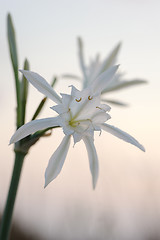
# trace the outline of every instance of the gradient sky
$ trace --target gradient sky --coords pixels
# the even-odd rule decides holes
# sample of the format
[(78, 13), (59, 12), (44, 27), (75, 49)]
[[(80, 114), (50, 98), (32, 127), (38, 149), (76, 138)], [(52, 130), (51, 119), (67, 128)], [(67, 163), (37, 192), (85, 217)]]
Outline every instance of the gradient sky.
[[(15, 216), (28, 226), (37, 229), (41, 226), (41, 232), (47, 232), (50, 237), (63, 221), (64, 231), (68, 233), (76, 216), (77, 206), (84, 211), (84, 215), (91, 232), (103, 212), (106, 217), (110, 208), (110, 214), (115, 214), (118, 223), (117, 228), (121, 233), (129, 218), (131, 222), (128, 229), (130, 235), (139, 224), (135, 225), (137, 217), (144, 215), (140, 224), (144, 223), (150, 225), (149, 218), (152, 211), (155, 218), (159, 217), (160, 207), (158, 203), (156, 210), (152, 208), (160, 199), (159, 185), (160, 181), (160, 156), (159, 152), (160, 120), (160, 112), (159, 108), (160, 100), (160, 70), (159, 66), (160, 60), (160, 16), (159, 12), (160, 2), (155, 0), (139, 1), (115, 0), (111, 1), (95, 0), (68, 1), (30, 0), (26, 1), (14, 0), (0, 0), (0, 79), (1, 133), (0, 189), (0, 211), (3, 208), (9, 182), (13, 161), (12, 145), (8, 147), (9, 140), (15, 129), (15, 98), (13, 76), (10, 61), (6, 33), (6, 20), (7, 12), (11, 13), (16, 30), (19, 63), (19, 67), (22, 68), (25, 56), (29, 60), (32, 70), (40, 74), (49, 81), (53, 76), (68, 73), (81, 74), (78, 63), (77, 54), (77, 37), (82, 36), (85, 46), (85, 55), (86, 61), (99, 52), (103, 59), (118, 42), (123, 42), (118, 61), (121, 71), (126, 72), (126, 79), (140, 78), (148, 80), (149, 84), (113, 93), (111, 97), (122, 100), (131, 104), (128, 108), (112, 107), (110, 123), (115, 125), (136, 137), (146, 147), (146, 153), (142, 153), (137, 149), (105, 133), (100, 137), (96, 136), (95, 142), (100, 162), (100, 174), (96, 190), (92, 192), (90, 175), (87, 156), (83, 144), (80, 143), (70, 150), (61, 175), (44, 190), (44, 172), (49, 158), (61, 141), (63, 134), (59, 129), (56, 135), (46, 139), (42, 139), (30, 152), (25, 163), (15, 210)], [(29, 99), (27, 111), (27, 120), (29, 120), (42, 97), (43, 96), (30, 86)], [(61, 80), (57, 87), (58, 92), (68, 91), (69, 82)], [(52, 114), (49, 108), (53, 104), (48, 101), (46, 108), (41, 116), (48, 116)], [(29, 212), (34, 211), (31, 225)], [(149, 197), (154, 196), (150, 202), (143, 200)], [(132, 209), (136, 209), (138, 213), (134, 216)], [(81, 227), (85, 230), (85, 223)], [(73, 235), (68, 239), (75, 239)], [(150, 210), (145, 212), (145, 207)], [(140, 208), (143, 214), (139, 213)]]

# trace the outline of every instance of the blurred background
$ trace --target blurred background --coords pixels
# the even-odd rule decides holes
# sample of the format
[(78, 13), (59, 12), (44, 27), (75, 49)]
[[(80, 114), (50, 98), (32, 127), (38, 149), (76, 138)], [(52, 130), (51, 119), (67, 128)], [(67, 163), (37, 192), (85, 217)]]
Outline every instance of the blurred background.
[[(9, 139), (15, 130), (15, 110), (16, 102), (13, 75), (8, 48), (6, 19), (7, 13), (11, 13), (16, 31), (19, 64), (22, 69), (25, 56), (29, 61), (31, 70), (37, 72), (50, 82), (53, 76), (59, 76), (64, 73), (72, 73), (81, 76), (77, 55), (77, 37), (81, 36), (84, 42), (85, 59), (89, 61), (89, 57), (94, 57), (96, 53), (100, 53), (102, 58), (106, 57), (119, 41), (123, 43), (118, 59), (121, 71), (126, 73), (125, 79), (139, 78), (148, 80), (148, 84), (133, 87), (110, 94), (116, 99), (129, 103), (129, 107), (120, 107), (112, 106), (110, 123), (129, 133), (145, 146), (146, 153), (104, 132), (101, 136), (95, 135), (95, 143), (99, 159), (100, 170), (98, 182), (96, 189), (92, 191), (91, 179), (87, 155), (84, 145), (80, 141), (73, 149), (71, 146), (61, 174), (44, 190), (44, 173), (49, 159), (61, 141), (63, 134), (62, 130), (55, 130), (50, 138), (42, 138), (31, 150), (26, 159), (23, 170), (14, 212), (14, 223), (29, 236), (34, 235), (36, 239), (52, 240), (57, 239), (82, 240), (94, 239), (131, 240), (160, 240), (159, 222), (160, 218), (160, 156), (159, 152), (160, 142), (160, 93), (160, 70), (159, 66), (160, 60), (160, 2), (155, 0), (140, 1), (116, 0), (111, 1), (103, 0), (83, 0), (79, 1), (67, 0), (36, 0), (32, 1), (14, 0), (0, 0), (0, 99), (1, 116), (0, 121), (1, 130), (0, 171), (0, 210), (2, 214), (8, 190), (14, 159), (13, 146), (8, 146)], [(29, 94), (29, 99), (27, 107), (27, 121), (29, 121), (43, 96), (30, 85)], [(60, 79), (56, 87), (57, 92), (69, 92), (68, 85), (75, 83), (78, 88), (78, 82)], [(45, 108), (40, 117), (52, 116), (52, 102), (48, 100)]]

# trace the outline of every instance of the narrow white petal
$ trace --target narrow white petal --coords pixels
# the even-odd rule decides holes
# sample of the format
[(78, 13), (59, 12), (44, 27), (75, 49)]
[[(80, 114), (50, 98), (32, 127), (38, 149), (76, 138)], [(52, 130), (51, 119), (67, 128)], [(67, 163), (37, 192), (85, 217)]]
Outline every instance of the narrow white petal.
[(115, 91), (125, 88), (134, 86), (144, 84), (148, 83), (146, 82), (148, 81), (141, 79), (125, 80), (120, 79), (123, 77), (119, 76), (121, 77), (117, 80), (113, 82), (113, 84), (108, 85), (106, 89), (104, 89), (103, 93), (114, 91)]
[(62, 100), (62, 104), (68, 109), (69, 108), (69, 104), (72, 99), (72, 96), (68, 94), (62, 94), (61, 92)]
[(66, 111), (66, 109), (63, 104), (58, 104), (60, 105), (56, 105), (51, 107), (50, 108), (59, 114), (65, 113)]
[[(111, 107), (109, 105), (105, 104), (100, 104), (99, 107), (106, 112), (107, 111), (108, 113), (111, 109)], [(101, 98), (101, 100), (102, 100), (102, 99)]]
[(79, 76), (71, 74), (64, 74), (63, 73), (62, 78), (68, 78), (77, 80), (81, 80), (81, 78)]
[(101, 92), (105, 89), (110, 81), (112, 81), (113, 78), (119, 66), (120, 65), (116, 65), (112, 67), (111, 67), (107, 70), (98, 76), (92, 84), (91, 86), (93, 90), (93, 94), (94, 92), (95, 94)]
[(109, 55), (103, 62), (101, 65), (101, 68), (99, 70), (99, 74), (103, 72), (109, 68), (110, 67), (114, 65), (116, 61), (117, 56), (119, 52), (121, 45), (121, 43), (118, 43), (118, 44), (112, 51)]
[(98, 53), (95, 58), (96, 59), (91, 60), (93, 59), (90, 59), (90, 63), (87, 70), (89, 71), (87, 71), (88, 75), (88, 78), (87, 87), (91, 81), (92, 82), (95, 78), (96, 79), (97, 76), (100, 75), (101, 72), (99, 70), (101, 66), (100, 59), (100, 57)]
[(92, 176), (92, 181), (94, 190), (95, 188), (98, 177), (99, 168), (98, 163), (98, 159), (96, 151), (93, 140), (91, 137), (85, 136), (83, 138), (84, 143), (85, 143), (88, 155), (90, 167), (90, 169)]
[(60, 172), (63, 166), (66, 156), (67, 155), (70, 144), (70, 136), (65, 136), (62, 141), (58, 148), (57, 149), (51, 157), (49, 161), (48, 165), (45, 172), (45, 187), (54, 179), (55, 179)]
[(82, 139), (83, 133), (74, 132), (73, 135), (74, 145)]
[(27, 123), (19, 128), (12, 137), (10, 141), (10, 144), (14, 143), (33, 133), (37, 131), (42, 130), (46, 128), (57, 126), (58, 126), (59, 117), (54, 117), (56, 118), (47, 118), (43, 119), (35, 120), (32, 121)]
[(38, 74), (37, 73), (25, 70), (20, 70), (20, 72), (22, 72), (26, 78), (38, 91), (42, 93), (46, 96), (52, 100), (56, 103), (58, 104), (61, 103), (61, 99), (58, 95), (48, 83), (45, 79)]
[(111, 118), (111, 117), (108, 113), (104, 112), (98, 112), (97, 114), (93, 116), (92, 120), (93, 124), (97, 124), (95, 123), (99, 124), (98, 123), (100, 124), (105, 122)]
[(86, 69), (84, 60), (83, 49), (83, 43), (81, 38), (79, 36), (78, 39), (78, 49), (79, 51), (78, 52), (80, 64), (81, 69), (83, 73), (85, 81), (87, 80)]
[(63, 126), (63, 131), (65, 135), (71, 135), (75, 132), (74, 131), (71, 127), (70, 125), (63, 125), (65, 126), (61, 125)]
[(137, 140), (127, 133), (111, 125), (106, 124), (105, 122), (104, 124), (102, 124), (100, 125), (102, 129), (121, 139), (125, 141), (134, 145), (140, 149), (145, 152), (145, 149)]
[(128, 104), (121, 101), (109, 99), (102, 99), (101, 98), (102, 102), (106, 102), (110, 104), (116, 105), (124, 107), (128, 106)]
[(71, 95), (77, 98), (81, 97), (82, 91), (79, 91), (77, 88), (72, 85), (69, 87), (73, 88), (71, 90)]

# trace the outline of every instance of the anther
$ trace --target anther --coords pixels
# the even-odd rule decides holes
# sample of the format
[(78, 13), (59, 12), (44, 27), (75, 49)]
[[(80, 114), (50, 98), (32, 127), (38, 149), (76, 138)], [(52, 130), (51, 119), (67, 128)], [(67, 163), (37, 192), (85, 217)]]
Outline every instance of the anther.
[(78, 102), (79, 102), (83, 99), (81, 98), (79, 99), (74, 99)]
[(92, 100), (93, 98), (94, 97), (88, 96), (88, 100)]

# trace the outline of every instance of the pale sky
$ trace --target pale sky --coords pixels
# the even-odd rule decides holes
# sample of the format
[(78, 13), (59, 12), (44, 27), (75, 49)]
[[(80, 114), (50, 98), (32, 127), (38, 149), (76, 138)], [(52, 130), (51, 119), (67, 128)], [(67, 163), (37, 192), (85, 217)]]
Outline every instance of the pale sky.
[[(160, 198), (159, 184), (160, 168), (159, 140), (160, 132), (160, 112), (159, 108), (160, 100), (160, 70), (159, 66), (160, 58), (160, 13), (160, 2), (155, 0), (139, 1), (115, 0), (111, 1), (93, 0), (70, 1), (14, 0), (0, 0), (0, 45), (1, 61), (0, 66), (1, 112), (1, 150), (0, 173), (0, 211), (3, 208), (12, 168), (13, 160), (12, 146), (8, 146), (9, 139), (15, 130), (15, 99), (13, 75), (9, 55), (6, 33), (6, 20), (7, 12), (11, 13), (16, 31), (19, 62), (19, 67), (22, 68), (25, 56), (30, 61), (31, 70), (40, 73), (49, 83), (53, 75), (60, 75), (64, 73), (70, 73), (81, 75), (77, 55), (77, 37), (81, 36), (84, 42), (85, 57), (86, 61), (97, 53), (101, 54), (102, 60), (118, 42), (122, 41), (122, 47), (118, 59), (121, 71), (126, 72), (126, 79), (140, 78), (148, 80), (149, 84), (135, 87), (119, 92), (112, 93), (113, 98), (123, 100), (131, 105), (127, 108), (112, 107), (110, 123), (128, 132), (141, 142), (146, 148), (146, 154), (131, 146), (104, 132), (100, 138), (97, 133), (95, 141), (99, 158), (100, 170), (99, 178), (96, 190), (92, 190), (87, 154), (82, 143), (78, 143), (74, 148), (71, 147), (61, 174), (44, 191), (44, 172), (50, 157), (62, 139), (63, 133), (59, 130), (49, 138), (41, 140), (30, 152), (25, 162), (15, 210), (15, 217), (30, 228), (37, 229), (41, 233), (47, 232), (51, 240), (57, 228), (57, 236), (61, 236), (58, 230), (63, 221), (64, 232), (71, 239), (76, 239), (74, 233), (71, 237), (69, 233), (75, 220), (82, 210), (83, 214), (78, 219), (83, 219), (78, 230), (86, 231), (86, 236), (94, 234), (95, 225), (101, 230), (98, 219), (102, 217), (103, 212), (106, 219), (108, 212), (115, 216), (119, 236), (123, 236), (123, 228), (129, 223), (128, 229), (130, 236), (139, 225), (143, 230), (143, 224), (150, 225), (150, 215), (153, 211), (153, 219), (160, 218), (160, 206), (157, 202)], [(27, 120), (30, 120), (35, 108), (43, 96), (30, 86), (29, 101), (27, 112)], [(57, 87), (58, 92), (68, 91), (69, 82), (61, 80)], [(52, 112), (49, 108), (53, 103), (48, 101), (46, 108), (41, 116), (46, 117), (51, 116)], [(148, 203), (145, 199), (151, 197), (151, 189), (153, 198)], [(31, 222), (29, 212), (34, 211)], [(157, 203), (157, 212), (153, 207)], [(137, 224), (137, 218), (142, 220)], [(145, 213), (145, 207), (149, 210)], [(142, 214), (138, 213), (141, 208)]]

